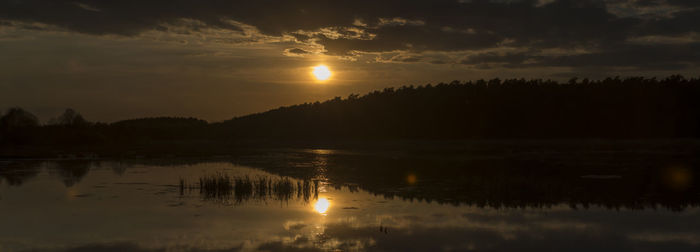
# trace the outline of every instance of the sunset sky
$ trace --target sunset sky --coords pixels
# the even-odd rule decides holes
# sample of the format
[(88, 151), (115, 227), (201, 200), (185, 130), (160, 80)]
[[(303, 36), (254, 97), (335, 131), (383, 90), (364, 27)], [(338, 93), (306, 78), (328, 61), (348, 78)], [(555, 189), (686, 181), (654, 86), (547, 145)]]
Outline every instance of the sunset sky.
[[(216, 121), (283, 106), (392, 87), (484, 78), (538, 78), (564, 80), (573, 77), (603, 78), (609, 76), (665, 76), (671, 74), (700, 75), (700, 0), (528, 0), (336, 1), (304, 0), (300, 1), (144, 0), (101, 1), (93, 0), (0, 0), (0, 109), (18, 105), (36, 114), (44, 121), (70, 106), (80, 112), (89, 120), (109, 122), (122, 119), (151, 116), (189, 116)], [(326, 81), (317, 81), (312, 74), (313, 66), (327, 65), (333, 75)]]

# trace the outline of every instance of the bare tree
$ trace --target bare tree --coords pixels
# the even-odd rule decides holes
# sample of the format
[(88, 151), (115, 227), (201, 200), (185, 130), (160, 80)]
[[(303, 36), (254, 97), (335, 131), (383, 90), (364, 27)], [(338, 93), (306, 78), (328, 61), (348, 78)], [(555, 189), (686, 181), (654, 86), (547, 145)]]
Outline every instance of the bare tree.
[(59, 116), (55, 118), (50, 119), (48, 123), (49, 125), (68, 126), (76, 126), (85, 125), (89, 123), (84, 119), (82, 115), (75, 111), (75, 110), (69, 108), (64, 111), (64, 113)]
[(39, 122), (36, 116), (28, 112), (23, 109), (18, 107), (14, 107), (7, 110), (6, 114), (0, 117), (0, 130), (5, 131), (21, 128), (35, 127), (39, 125)]

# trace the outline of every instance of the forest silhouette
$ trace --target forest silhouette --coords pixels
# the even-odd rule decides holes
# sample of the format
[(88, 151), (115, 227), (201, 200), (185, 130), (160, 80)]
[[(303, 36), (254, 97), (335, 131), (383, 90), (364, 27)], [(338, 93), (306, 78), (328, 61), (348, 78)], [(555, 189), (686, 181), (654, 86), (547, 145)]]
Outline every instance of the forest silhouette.
[(36, 146), (58, 149), (80, 146), (126, 146), (181, 143), (254, 143), (311, 142), (315, 141), (421, 139), (503, 139), (584, 138), (695, 138), (700, 136), (700, 79), (671, 76), (663, 79), (637, 77), (625, 78), (607, 78), (602, 80), (574, 79), (564, 82), (536, 79), (481, 80), (388, 88), (363, 95), (352, 94), (345, 98), (338, 97), (322, 102), (300, 104), (235, 118), (221, 122), (209, 123), (201, 119), (164, 117), (135, 119), (109, 123), (89, 122), (72, 109), (42, 125), (33, 114), (20, 108), (10, 108), (0, 118), (0, 145), (3, 149)]

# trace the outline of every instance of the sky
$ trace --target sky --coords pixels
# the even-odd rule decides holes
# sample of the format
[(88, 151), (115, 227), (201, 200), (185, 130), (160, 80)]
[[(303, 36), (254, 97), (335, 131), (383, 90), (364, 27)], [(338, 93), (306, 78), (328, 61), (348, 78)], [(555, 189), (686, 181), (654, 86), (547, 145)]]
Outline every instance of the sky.
[[(567, 80), (573, 77), (595, 79), (618, 76), (664, 77), (675, 73), (695, 78), (700, 75), (700, 0), (357, 0), (351, 1), (307, 0), (294, 1), (272, 0), (240, 1), (210, 0), (131, 0), (109, 1), (87, 0), (0, 0), (0, 109), (17, 106), (27, 109), (45, 121), (67, 108), (73, 108), (92, 121), (110, 122), (138, 117), (171, 116), (197, 117), (210, 121), (218, 121), (288, 105), (365, 93), (388, 87), (492, 78), (534, 78)], [(322, 63), (333, 72), (329, 80), (321, 82), (314, 79), (311, 68)]]

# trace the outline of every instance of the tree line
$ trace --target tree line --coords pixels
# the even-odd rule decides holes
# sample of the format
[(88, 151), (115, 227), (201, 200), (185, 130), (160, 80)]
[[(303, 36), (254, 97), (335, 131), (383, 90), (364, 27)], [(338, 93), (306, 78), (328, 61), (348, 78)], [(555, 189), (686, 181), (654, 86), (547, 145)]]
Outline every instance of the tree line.
[(237, 118), (214, 125), (221, 129), (221, 134), (234, 138), (300, 138), (304, 139), (323, 138), (378, 138), (385, 139), (408, 138), (452, 139), (473, 138), (671, 138), (700, 136), (700, 79), (687, 79), (681, 76), (671, 76), (663, 79), (635, 77), (622, 79), (618, 77), (595, 81), (573, 79), (564, 83), (549, 80), (499, 79), (444, 83), (414, 87), (388, 88), (361, 96), (353, 94), (344, 99), (339, 97), (323, 102), (301, 104)]
[(663, 79), (637, 77), (625, 78), (607, 78), (602, 80), (572, 79), (567, 82), (537, 79), (495, 79), (388, 88), (363, 95), (352, 94), (344, 98), (338, 97), (326, 101), (294, 105), (214, 123), (194, 118), (163, 117), (134, 119), (110, 123), (90, 122), (71, 109), (41, 125), (35, 115), (20, 108), (10, 108), (0, 118), (0, 146), (49, 144), (58, 145), (134, 143), (166, 141), (202, 141), (225, 142), (248, 141), (280, 141), (403, 139), (564, 138), (700, 138), (700, 80), (696, 78), (687, 79), (681, 76), (671, 76)]

